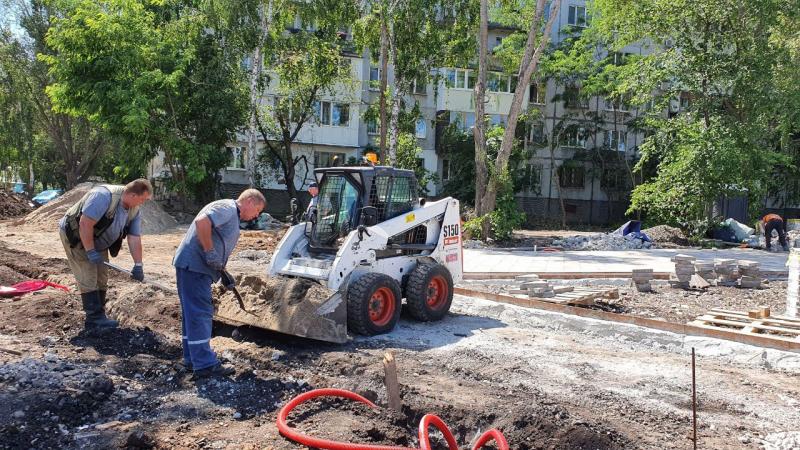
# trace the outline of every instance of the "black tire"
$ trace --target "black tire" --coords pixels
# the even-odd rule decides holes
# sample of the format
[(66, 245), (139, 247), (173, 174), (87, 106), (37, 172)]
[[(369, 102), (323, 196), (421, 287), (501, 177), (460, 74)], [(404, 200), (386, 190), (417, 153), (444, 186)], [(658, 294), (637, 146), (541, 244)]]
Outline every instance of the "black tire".
[(449, 311), (453, 296), (453, 282), (451, 274), (447, 268), (439, 264), (420, 263), (411, 273), (406, 286), (406, 297), (409, 313), (416, 319), (422, 321), (434, 321), (441, 320)]
[(386, 275), (377, 273), (366, 273), (353, 282), (348, 288), (347, 301), (347, 318), (348, 328), (356, 333), (370, 336), (389, 332), (394, 328), (400, 317), (402, 298), (401, 290), (398, 282)]

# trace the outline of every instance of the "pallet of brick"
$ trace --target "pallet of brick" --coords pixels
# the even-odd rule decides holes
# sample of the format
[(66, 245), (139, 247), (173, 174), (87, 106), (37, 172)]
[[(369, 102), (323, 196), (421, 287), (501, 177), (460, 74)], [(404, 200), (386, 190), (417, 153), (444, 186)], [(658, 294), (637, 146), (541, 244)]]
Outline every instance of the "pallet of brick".
[(732, 259), (715, 259), (715, 271), (717, 274), (717, 286), (735, 286), (739, 278), (738, 267), (737, 261)]
[(528, 290), (528, 294), (530, 297), (547, 298), (556, 296), (553, 286), (549, 283), (545, 281), (534, 281), (532, 282), (527, 282), (522, 284), (521, 288)]
[(559, 293), (551, 297), (537, 297), (531, 296), (530, 299), (552, 303), (567, 305), (590, 305), (594, 304), (596, 299), (615, 299), (619, 298), (619, 290), (615, 288), (576, 287), (571, 292)]
[(759, 277), (742, 276), (739, 281), (739, 287), (749, 289), (760, 289), (762, 286), (762, 279)]
[(760, 263), (755, 261), (749, 261), (743, 260), (738, 262), (739, 275), (743, 277), (747, 276), (748, 277), (758, 278), (761, 279), (762, 275), (760, 268)]
[(651, 292), (652, 290), (651, 280), (654, 278), (653, 269), (633, 269), (632, 272), (632, 282), (636, 288), (638, 292)]

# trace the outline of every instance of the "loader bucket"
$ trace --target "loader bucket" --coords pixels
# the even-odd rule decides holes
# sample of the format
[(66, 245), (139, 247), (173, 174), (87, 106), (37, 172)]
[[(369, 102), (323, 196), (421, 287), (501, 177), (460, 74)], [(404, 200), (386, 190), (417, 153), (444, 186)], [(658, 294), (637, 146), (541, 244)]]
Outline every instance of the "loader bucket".
[(226, 292), (220, 288), (215, 288), (214, 302), (215, 308), (215, 320), (235, 326), (246, 325), (312, 339), (336, 343), (343, 343), (347, 341), (347, 311), (346, 302), (340, 292), (331, 290), (312, 280), (279, 276), (253, 275), (239, 275), (237, 279), (237, 287), (242, 297), (246, 311), (242, 310), (232, 292)]

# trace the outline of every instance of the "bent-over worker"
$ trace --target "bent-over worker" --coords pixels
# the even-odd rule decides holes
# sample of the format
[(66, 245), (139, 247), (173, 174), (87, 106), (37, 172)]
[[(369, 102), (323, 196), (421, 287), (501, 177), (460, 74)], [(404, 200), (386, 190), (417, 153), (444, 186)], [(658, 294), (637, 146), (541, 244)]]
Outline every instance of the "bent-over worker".
[(128, 245), (134, 264), (131, 276), (138, 281), (143, 281), (144, 275), (142, 262), (143, 254), (141, 236), (140, 206), (149, 199), (152, 193), (152, 186), (147, 179), (137, 179), (124, 186), (108, 185), (100, 185), (93, 188), (68, 210), (59, 223), (61, 240), (65, 250), (69, 265), (77, 281), (85, 314), (85, 328), (116, 328), (117, 322), (106, 317), (105, 308), (108, 280), (107, 268), (103, 263), (108, 261), (110, 255), (116, 257), (121, 247), (123, 239), (127, 238)]
[(765, 235), (766, 247), (767, 250), (771, 250), (771, 244), (772, 232), (773, 230), (777, 231), (779, 238), (779, 242), (784, 251), (789, 251), (789, 248), (786, 239), (785, 227), (783, 218), (777, 214), (772, 213), (765, 215), (762, 219), (762, 223)]
[(309, 195), (310, 194), (311, 198), (308, 205), (306, 210), (303, 215), (303, 220), (310, 221), (314, 211), (317, 207), (319, 199), (318, 197), (319, 189), (317, 183), (310, 183), (308, 190)]
[(259, 215), (266, 205), (265, 197), (256, 189), (247, 189), (236, 200), (228, 199), (215, 201), (205, 206), (194, 219), (177, 250), (173, 263), (176, 269), (177, 285), (182, 314), (182, 340), (184, 363), (188, 370), (193, 370), (196, 377), (225, 376), (233, 374), (234, 370), (221, 364), (210, 346), (213, 312), (211, 285), (219, 279), (238, 240), (240, 232), (239, 222), (253, 219)]

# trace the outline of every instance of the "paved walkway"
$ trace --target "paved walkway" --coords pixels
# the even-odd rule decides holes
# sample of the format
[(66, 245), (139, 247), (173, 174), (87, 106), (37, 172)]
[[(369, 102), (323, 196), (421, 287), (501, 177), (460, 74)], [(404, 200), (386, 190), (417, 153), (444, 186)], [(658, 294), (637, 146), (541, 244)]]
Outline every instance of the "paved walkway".
[(693, 256), (700, 260), (712, 261), (717, 258), (759, 261), (763, 271), (782, 272), (787, 270), (786, 264), (788, 253), (769, 253), (761, 250), (737, 249), (683, 249), (679, 250), (663, 249), (621, 251), (571, 251), (559, 252), (505, 251), (501, 249), (464, 249), (464, 272), (517, 272), (550, 273), (601, 272), (629, 272), (633, 269), (651, 268), (656, 272), (672, 272), (675, 266), (669, 259), (676, 254), (684, 254)]

